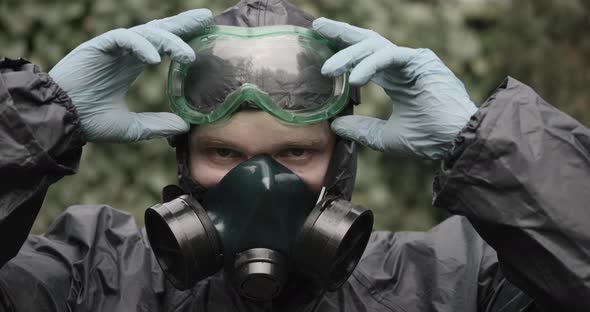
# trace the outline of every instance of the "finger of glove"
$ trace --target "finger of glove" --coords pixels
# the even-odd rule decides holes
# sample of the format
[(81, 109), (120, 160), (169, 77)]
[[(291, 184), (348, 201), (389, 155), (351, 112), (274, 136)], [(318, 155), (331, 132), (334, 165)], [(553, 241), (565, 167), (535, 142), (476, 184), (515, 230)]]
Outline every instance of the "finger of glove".
[(373, 53), (374, 48), (372, 42), (365, 40), (341, 50), (329, 58), (323, 65), (321, 70), (322, 74), (329, 76), (337, 76), (341, 75)]
[(416, 50), (408, 48), (395, 46), (396, 45), (391, 44), (377, 51), (364, 59), (354, 67), (350, 75), (349, 80), (350, 83), (355, 86), (360, 86), (365, 84), (370, 80), (371, 80), (376, 73), (382, 70), (393, 67), (402, 67), (406, 65), (412, 56), (416, 54)]
[(212, 19), (212, 12), (207, 9), (196, 9), (187, 11), (174, 16), (152, 21), (146, 24), (147, 25), (164, 30), (179, 36), (183, 36), (195, 32), (211, 23)]
[(312, 26), (314, 30), (315, 30), (323, 36), (338, 43), (348, 46), (355, 44), (366, 38), (374, 35), (375, 33), (369, 30), (358, 27), (342, 22), (336, 21), (322, 17), (320, 17), (313, 21)]
[(129, 142), (149, 139), (159, 137), (166, 137), (187, 132), (190, 128), (190, 125), (185, 122), (182, 118), (172, 113), (138, 113), (128, 112), (129, 124), (126, 134), (120, 139), (123, 141)]
[(170, 56), (172, 60), (185, 64), (193, 62), (195, 59), (195, 52), (190, 46), (177, 36), (167, 31), (152, 27), (140, 27), (131, 29), (146, 38), (157, 50), (161, 54), (165, 54)]
[[(158, 64), (161, 60), (159, 53), (148, 40), (134, 32), (127, 29), (117, 29), (108, 32), (98, 37), (97, 38), (96, 47), (101, 51), (105, 53), (115, 53), (123, 51), (129, 52), (138, 58), (143, 64)], [(91, 45), (92, 41), (87, 43)]]
[(383, 132), (386, 122), (386, 121), (372, 117), (362, 116), (344, 116), (335, 119), (331, 125), (332, 130), (341, 137), (349, 139), (379, 151), (385, 151), (385, 147), (383, 143)]

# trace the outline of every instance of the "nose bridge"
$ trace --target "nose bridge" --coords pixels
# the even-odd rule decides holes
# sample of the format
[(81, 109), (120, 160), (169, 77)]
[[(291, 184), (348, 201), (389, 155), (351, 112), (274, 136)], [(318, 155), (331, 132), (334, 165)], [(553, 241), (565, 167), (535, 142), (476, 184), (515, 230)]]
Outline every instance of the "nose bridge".
[[(265, 188), (266, 192), (271, 191), (273, 182), (274, 182), (274, 178), (275, 178), (269, 165), (265, 162), (260, 161), (261, 179), (261, 183)], [(254, 159), (259, 159), (256, 157), (254, 157)], [(268, 157), (270, 156), (265, 156)]]
[(267, 104), (266, 102), (270, 100), (268, 93), (265, 92), (256, 85), (251, 83), (244, 83), (238, 88), (237, 92), (239, 96), (236, 100), (240, 106), (240, 109), (244, 107), (248, 109), (255, 108), (266, 109)]
[(254, 104), (244, 104), (247, 105), (255, 105), (256, 109), (249, 108), (242, 111), (238, 111), (234, 116), (234, 125), (232, 125), (228, 135), (233, 135), (233, 146), (248, 159), (259, 155), (266, 154), (271, 156), (284, 149), (285, 143), (300, 140), (304, 135), (297, 134), (297, 130), (282, 124), (275, 117), (260, 109)]

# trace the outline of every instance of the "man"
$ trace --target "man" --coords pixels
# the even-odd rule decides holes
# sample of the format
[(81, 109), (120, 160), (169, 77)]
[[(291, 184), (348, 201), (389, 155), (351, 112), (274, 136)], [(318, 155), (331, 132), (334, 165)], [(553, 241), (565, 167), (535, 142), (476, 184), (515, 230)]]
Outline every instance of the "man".
[[(284, 1), (243, 1), (215, 18), (215, 24), (246, 26), (288, 24), (311, 28), (343, 48), (327, 60), (321, 70), (326, 77), (337, 77), (350, 70), (349, 82), (359, 87), (370, 80), (380, 85), (396, 104), (395, 114), (386, 121), (360, 116), (345, 116), (346, 109), (328, 126), (326, 119), (304, 127), (287, 124), (248, 103), (221, 122), (199, 125), (184, 137), (190, 126), (179, 117), (169, 113), (129, 113), (125, 106), (125, 92), (146, 64), (157, 64), (164, 53), (180, 64), (192, 63), (200, 58), (179, 38), (198, 31), (211, 21), (210, 11), (196, 10), (133, 28), (113, 30), (79, 46), (46, 74), (22, 60), (3, 60), (0, 84), (0, 135), (1, 211), (0, 304), (7, 311), (313, 311), (586, 311), (590, 306), (590, 213), (584, 200), (589, 187), (590, 131), (541, 99), (529, 88), (510, 78), (478, 109), (472, 104), (461, 83), (431, 51), (399, 47), (373, 32), (323, 18), (314, 20)], [(343, 198), (350, 192), (353, 140), (381, 151), (442, 160), (442, 169), (435, 181), (435, 205), (465, 217), (452, 217), (427, 233), (373, 233), (363, 256), (349, 278), (334, 291), (324, 293), (306, 278), (291, 274), (279, 295), (271, 300), (249, 300), (226, 279), (224, 270), (199, 280), (186, 291), (177, 290), (166, 280), (147, 240), (129, 216), (106, 206), (77, 206), (68, 209), (43, 236), (27, 236), (49, 185), (76, 170), (84, 140), (125, 142), (175, 134), (182, 191), (206, 202), (218, 190), (236, 191), (227, 184), (246, 162), (252, 168), (270, 168), (295, 181), (296, 187), (307, 188), (315, 195), (324, 186)], [(341, 167), (333, 162), (334, 157), (350, 157)], [(173, 268), (160, 258), (160, 263), (169, 276)], [(325, 259), (312, 254), (310, 266)], [(212, 216), (216, 231), (224, 232)], [(261, 157), (266, 165), (255, 167)]]

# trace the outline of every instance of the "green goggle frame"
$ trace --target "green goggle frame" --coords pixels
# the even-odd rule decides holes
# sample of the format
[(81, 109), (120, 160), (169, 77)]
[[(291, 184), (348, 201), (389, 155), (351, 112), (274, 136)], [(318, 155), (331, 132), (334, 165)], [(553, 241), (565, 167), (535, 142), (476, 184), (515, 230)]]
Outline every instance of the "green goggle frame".
[[(269, 113), (281, 121), (292, 124), (309, 124), (332, 118), (345, 108), (349, 100), (350, 87), (347, 73), (334, 77), (326, 77), (321, 74), (321, 65), (338, 50), (334, 45), (314, 31), (306, 28), (288, 25), (280, 26), (248, 27), (222, 26), (211, 26), (196, 34), (188, 43), (195, 51), (198, 62), (204, 58), (224, 59), (225, 64), (232, 64), (232, 55), (248, 57), (249, 52), (254, 60), (258, 55), (270, 52), (270, 58), (276, 58), (280, 68), (281, 56), (297, 60), (298, 64), (285, 69), (279, 68), (272, 72), (267, 65), (265, 60), (257, 60), (258, 64), (253, 65), (266, 69), (265, 73), (270, 72), (264, 79), (272, 79), (275, 74), (278, 81), (286, 70), (302, 69), (293, 76), (300, 80), (290, 84), (298, 86), (289, 100), (277, 99), (272, 90), (266, 90), (257, 83), (260, 79), (245, 79), (231, 85), (221, 80), (219, 84), (227, 93), (213, 101), (206, 94), (209, 90), (205, 87), (197, 93), (205, 100), (199, 101), (191, 100), (189, 94), (194, 86), (186, 83), (195, 65), (172, 62), (169, 70), (167, 91), (172, 111), (191, 124), (207, 124), (216, 122), (230, 116), (245, 103), (252, 104)], [(297, 94), (315, 94), (320, 94), (307, 104), (303, 95), (298, 98)], [(215, 90), (216, 82), (207, 81), (207, 86), (212, 85)], [(248, 70), (236, 67), (236, 72)], [(301, 58), (301, 53), (312, 57)], [(225, 73), (222, 79), (232, 75)], [(201, 102), (209, 102), (200, 107)], [(235, 53), (243, 50), (244, 54)], [(297, 105), (285, 102), (292, 101)], [(218, 73), (213, 69), (212, 74)]]

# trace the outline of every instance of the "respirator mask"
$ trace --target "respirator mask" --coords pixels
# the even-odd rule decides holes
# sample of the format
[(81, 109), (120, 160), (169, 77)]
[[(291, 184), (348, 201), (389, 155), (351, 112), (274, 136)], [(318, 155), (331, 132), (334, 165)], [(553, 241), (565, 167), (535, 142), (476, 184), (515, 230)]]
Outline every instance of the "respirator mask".
[(343, 284), (355, 268), (367, 244), (372, 228), (373, 216), (370, 210), (354, 205), (343, 199), (316, 194), (294, 173), (267, 155), (258, 155), (240, 164), (233, 169), (215, 186), (209, 189), (200, 202), (188, 195), (183, 195), (172, 200), (149, 208), (145, 214), (145, 224), (150, 243), (158, 261), (170, 282), (177, 288), (182, 290), (191, 288), (198, 282), (223, 269), (238, 292), (244, 297), (255, 301), (270, 300), (279, 295), (288, 278), (294, 274), (301, 274), (323, 290), (336, 290)]

